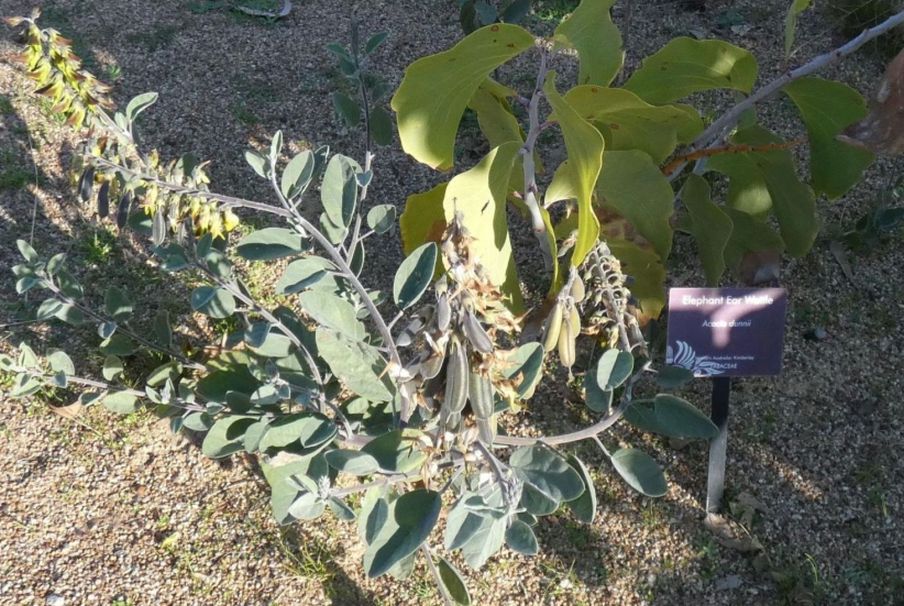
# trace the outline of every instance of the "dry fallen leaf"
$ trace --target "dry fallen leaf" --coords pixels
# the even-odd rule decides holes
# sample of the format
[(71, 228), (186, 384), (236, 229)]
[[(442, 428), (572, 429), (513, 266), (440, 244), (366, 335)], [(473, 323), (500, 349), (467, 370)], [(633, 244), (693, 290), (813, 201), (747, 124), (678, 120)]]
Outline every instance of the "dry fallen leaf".
[(837, 138), (841, 141), (862, 147), (878, 154), (899, 154), (904, 152), (904, 50), (902, 50), (889, 64), (875, 96), (871, 103), (871, 111), (864, 119), (846, 128)]
[(723, 516), (711, 513), (706, 516), (704, 522), (704, 526), (711, 532), (718, 543), (727, 548), (744, 553), (758, 552), (763, 550), (762, 544), (755, 538), (746, 533), (740, 526)]

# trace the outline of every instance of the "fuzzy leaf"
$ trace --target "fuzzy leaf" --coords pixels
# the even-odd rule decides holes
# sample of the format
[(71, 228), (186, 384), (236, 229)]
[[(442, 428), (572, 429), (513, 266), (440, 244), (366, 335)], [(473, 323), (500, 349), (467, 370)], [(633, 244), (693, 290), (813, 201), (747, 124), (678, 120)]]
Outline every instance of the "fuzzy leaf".
[(597, 506), (597, 497), (592, 478), (589, 471), (582, 461), (573, 455), (569, 455), (567, 460), (569, 464), (579, 475), (584, 485), (584, 492), (575, 500), (568, 502), (568, 506), (572, 511), (577, 519), (586, 524), (591, 524), (595, 517)]
[(471, 598), (466, 585), (459, 571), (443, 557), (439, 557), (437, 564), (440, 579), (446, 591), (453, 601), (458, 606), (470, 606), (471, 602)]
[(316, 332), (317, 347), (320, 355), (327, 363), (332, 371), (351, 391), (372, 402), (385, 402), (391, 399), (392, 395), (382, 381), (379, 374), (384, 370), (379, 365), (384, 362), (376, 353), (361, 343), (344, 338), (341, 334), (324, 327), (319, 327)]
[(357, 476), (363, 476), (372, 474), (379, 469), (379, 463), (374, 457), (367, 453), (354, 450), (342, 449), (327, 451), (325, 457), (330, 466), (341, 472)]
[(272, 227), (255, 231), (242, 238), (237, 244), (236, 251), (238, 255), (248, 260), (271, 260), (294, 255), (303, 251), (303, 241), (301, 235), (289, 229)]
[(790, 56), (791, 50), (795, 39), (796, 27), (799, 15), (805, 11), (811, 4), (811, 0), (792, 0), (785, 18), (784, 25), (784, 52), (786, 58)]
[(125, 115), (130, 122), (135, 120), (139, 114), (148, 108), (156, 102), (159, 95), (155, 92), (149, 92), (140, 94), (130, 100), (125, 111)]
[(391, 504), (389, 517), (383, 527), (365, 551), (364, 564), (368, 577), (373, 578), (383, 575), (399, 562), (415, 552), (427, 538), (437, 522), (441, 506), (441, 498), (438, 492), (427, 490), (413, 490), (402, 495)]
[(580, 477), (562, 456), (547, 446), (538, 445), (519, 448), (512, 453), (509, 463), (518, 476), (534, 488), (555, 501), (568, 501), (578, 498), (583, 491), (583, 484)]
[(669, 394), (658, 394), (652, 401), (646, 400), (633, 401), (624, 414), (626, 420), (640, 429), (657, 433), (674, 438), (694, 438), (713, 439), (718, 433), (718, 429), (707, 416), (687, 401)]
[(640, 493), (650, 497), (661, 497), (667, 493), (667, 485), (661, 467), (647, 454), (641, 450), (630, 448), (625, 448), (614, 452), (611, 457), (611, 461), (616, 470), (629, 485)]
[(136, 411), (139, 407), (139, 399), (134, 395), (124, 390), (119, 392), (111, 393), (103, 397), (102, 403), (104, 407), (113, 412), (119, 414), (130, 414)]
[(357, 313), (355, 307), (345, 299), (326, 290), (319, 289), (305, 291), (298, 295), (299, 304), (302, 310), (319, 324), (338, 332), (349, 339), (356, 341), (364, 339), (367, 333), (363, 323), (357, 319)]
[(449, 50), (417, 60), (406, 69), (402, 82), (392, 99), (391, 106), (396, 111), (399, 132), (403, 149), (419, 161), (439, 170), (447, 170), (452, 167), (454, 144), (461, 116), (475, 91), (496, 68), (534, 45), (534, 37), (519, 26), (507, 24), (493, 24), (473, 32)]
[(315, 448), (333, 439), (337, 432), (336, 425), (327, 418), (317, 413), (300, 413), (282, 417), (270, 423), (258, 446), (260, 451), (264, 451), (270, 448), (284, 448), (298, 441), (303, 448)]
[(191, 304), (193, 309), (212, 317), (220, 319), (229, 317), (234, 313), (236, 305), (233, 295), (224, 289), (211, 286), (201, 286), (192, 291), (191, 298)]
[(379, 436), (361, 448), (361, 452), (369, 455), (376, 459), (381, 469), (398, 473), (407, 473), (417, 469), (425, 462), (426, 456), (419, 446), (419, 440), (421, 432), (411, 429), (389, 431)]
[(217, 420), (207, 433), (202, 444), (202, 453), (211, 458), (222, 458), (244, 449), (243, 441), (246, 430), (259, 420), (255, 417), (235, 415), (230, 415)]
[(390, 230), (395, 222), (396, 218), (396, 207), (387, 203), (382, 205), (378, 205), (370, 209), (366, 218), (368, 227), (377, 233), (382, 234)]
[(290, 199), (296, 197), (304, 192), (308, 186), (313, 176), (315, 163), (313, 154), (310, 150), (305, 150), (293, 157), (286, 166), (282, 174), (281, 181), (281, 191), (285, 197)]
[(609, 349), (602, 355), (598, 361), (596, 371), (596, 380), (598, 387), (604, 391), (611, 391), (623, 384), (631, 375), (634, 365), (634, 360), (632, 354), (628, 352), (615, 349)]
[(407, 198), (404, 210), (400, 217), (399, 223), (404, 253), (409, 254), (420, 245), (429, 241), (439, 242), (446, 228), (445, 212), (443, 206), (443, 201), (448, 183), (444, 182), (425, 192), (413, 194)]
[(417, 302), (426, 290), (434, 274), (438, 253), (438, 246), (432, 242), (424, 244), (407, 256), (400, 265), (394, 277), (393, 292), (393, 298), (399, 308), (404, 310)]

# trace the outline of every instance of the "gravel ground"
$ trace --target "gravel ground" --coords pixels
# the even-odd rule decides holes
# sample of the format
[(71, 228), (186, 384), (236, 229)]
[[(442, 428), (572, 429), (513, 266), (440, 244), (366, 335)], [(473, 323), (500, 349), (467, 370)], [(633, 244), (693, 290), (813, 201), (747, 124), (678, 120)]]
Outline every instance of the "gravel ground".
[[(904, 289), (904, 253), (896, 240), (850, 257), (855, 279), (847, 280), (822, 238), (807, 258), (787, 265), (781, 282), (791, 291), (784, 374), (776, 379), (738, 380), (733, 397), (727, 492), (737, 533), (763, 549), (745, 553), (721, 542), (701, 525), (706, 452), (700, 443), (677, 449), (661, 440), (619, 428), (613, 438), (644, 445), (668, 469), (670, 494), (655, 502), (630, 492), (589, 448), (581, 451), (597, 479), (601, 513), (592, 527), (583, 527), (564, 515), (540, 523), (541, 557), (531, 559), (504, 553), (478, 574), (466, 572), (477, 604), (899, 604), (904, 594), (904, 471), (900, 458)], [(94, 409), (73, 420), (48, 409), (72, 401), (73, 394), (47, 392), (29, 402), (0, 401), (0, 604), (435, 604), (437, 595), (421, 569), (405, 582), (364, 579), (353, 529), (329, 519), (317, 524), (280, 530), (269, 518), (266, 490), (250, 461), (212, 462), (148, 414), (119, 418)], [(145, 142), (169, 156), (187, 151), (215, 160), (211, 170), (216, 189), (248, 196), (266, 197), (241, 160), (241, 152), (280, 128), (294, 144), (326, 143), (347, 154), (360, 155), (360, 138), (337, 125), (326, 99), (340, 79), (323, 45), (344, 38), (352, 12), (326, 0), (304, 0), (285, 21), (270, 24), (220, 11), (192, 12), (204, 2), (118, 0), (44, 1), (45, 22), (80, 40), (95, 72), (119, 76), (115, 95), (121, 101), (147, 89), (161, 92), (159, 105), (143, 116)], [(112, 237), (74, 203), (65, 169), (72, 140), (27, 94), (28, 86), (9, 61), (13, 47), (6, 36), (0, 44), (0, 94), (11, 103), (0, 105), (0, 266), (13, 264), (15, 239), (33, 230), (39, 251), (66, 251), (85, 264), (84, 279), (124, 280), (163, 300), (183, 300), (184, 286), (161, 283), (136, 243)], [(686, 10), (684, 3), (651, 1), (616, 7), (616, 18), (625, 35), (629, 69), (673, 35), (721, 36), (756, 52), (764, 80), (782, 71), (780, 30), (786, 1), (712, 3), (705, 14)], [(369, 31), (393, 32), (375, 60), (392, 84), (412, 58), (445, 48), (460, 36), (453, 1), (351, 3)], [(10, 279), (0, 280), (0, 339), (8, 346), (24, 339), (86, 352), (77, 358), (80, 368), (97, 368), (93, 333), (8, 325), (25, 317)], [(403, 203), (405, 195), (428, 188), (440, 177), (414, 165), (395, 146), (379, 154), (371, 203)], [(870, 169), (867, 179), (844, 199), (820, 205), (827, 236), (848, 229), (887, 183), (900, 173), (901, 163), (883, 160)], [(562, 403), (563, 388), (534, 402), (524, 420), (547, 430), (587, 421), (579, 406)], [(839, 43), (826, 19), (809, 13), (802, 19), (796, 63)], [(883, 68), (866, 53), (827, 73), (869, 94)], [(374, 285), (387, 285), (401, 253), (397, 235), (381, 240), (369, 278)], [(679, 238), (670, 275), (674, 285), (699, 285), (692, 244)], [(786, 105), (778, 100), (760, 111), (770, 125), (783, 132), (799, 132)], [(21, 0), (0, 0), (0, 15), (24, 12)], [(702, 381), (685, 395), (705, 407), (707, 387)], [(816, 327), (827, 331), (820, 341), (805, 338)]]

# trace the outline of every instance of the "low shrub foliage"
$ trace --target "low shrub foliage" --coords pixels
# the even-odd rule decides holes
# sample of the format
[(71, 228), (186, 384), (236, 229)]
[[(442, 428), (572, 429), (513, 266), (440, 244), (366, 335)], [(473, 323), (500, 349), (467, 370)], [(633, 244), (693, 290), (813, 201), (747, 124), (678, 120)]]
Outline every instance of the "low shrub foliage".
[[(177, 430), (202, 433), (204, 454), (217, 459), (241, 452), (257, 456), (270, 487), (273, 516), (282, 524), (330, 515), (357, 525), (367, 575), (406, 577), (422, 555), (447, 603), (469, 604), (469, 592), (447, 553), (457, 551), (468, 566), (479, 568), (503, 547), (531, 556), (540, 550), (534, 530), (540, 517), (568, 513), (586, 524), (594, 520), (598, 503), (590, 470), (568, 446), (586, 439), (595, 442), (630, 488), (653, 498), (668, 492), (662, 467), (643, 450), (602, 438), (621, 419), (643, 430), (675, 438), (710, 439), (716, 426), (692, 404), (670, 393), (692, 378), (687, 369), (654, 366), (640, 327), (664, 307), (665, 266), (676, 230), (693, 236), (709, 283), (763, 252), (804, 255), (817, 233), (816, 196), (838, 197), (854, 186), (873, 154), (835, 136), (867, 114), (864, 100), (848, 86), (809, 74), (856, 49), (846, 47), (756, 91), (757, 62), (748, 51), (719, 40), (675, 39), (649, 58), (618, 87), (612, 85), (625, 56), (608, 0), (584, 0), (548, 39), (539, 39), (518, 25), (528, 3), (460, 2), (468, 35), (451, 49), (412, 63), (392, 99), (402, 146), (414, 159), (439, 170), (454, 169), (454, 146), (461, 116), (473, 111), (491, 149), (476, 165), (409, 199), (399, 221), (406, 255), (386, 292), (364, 287), (368, 245), (397, 225), (394, 205), (364, 206), (373, 180), (373, 146), (392, 139), (386, 85), (367, 69), (367, 58), (386, 38), (382, 33), (361, 42), (354, 26), (350, 46), (330, 45), (349, 86), (332, 97), (336, 112), (351, 128), (362, 124), (366, 143), (364, 163), (322, 147), (290, 155), (279, 131), (266, 149), (245, 152), (250, 172), (271, 185), (272, 201), (255, 201), (213, 192), (203, 163), (186, 156), (167, 161), (136, 143), (136, 123), (158, 96), (141, 94), (117, 111), (107, 96), (109, 89), (83, 68), (68, 39), (37, 24), (38, 14), (8, 21), (22, 32), (23, 63), (38, 89), (85, 139), (76, 167), (78, 196), (103, 220), (146, 235), (161, 270), (192, 279), (191, 309), (213, 319), (230, 319), (236, 327), (218, 348), (191, 347), (166, 312), (145, 319), (145, 306), (126, 290), (79, 284), (64, 254), (46, 254), (19, 240), (22, 262), (13, 268), (18, 293), (30, 293), (38, 320), (97, 327), (103, 377), (85, 378), (65, 351), (38, 352), (23, 342), (16, 355), (0, 357), (2, 369), (15, 375), (12, 396), (27, 397), (47, 385), (80, 388), (80, 402), (127, 414), (149, 404)], [(591, 425), (558, 435), (523, 436), (511, 420), (553, 372), (555, 362), (584, 370), (576, 388), (594, 419)], [(508, 206), (520, 209), (531, 225), (550, 285), (543, 301), (525, 301), (511, 243)], [(791, 147), (804, 142), (782, 140), (757, 121), (754, 104), (779, 91), (797, 108), (810, 145), (810, 179), (800, 179)], [(708, 126), (684, 97), (724, 88), (748, 96)], [(265, 305), (246, 286), (241, 266), (278, 261), (285, 267), (269, 287), (285, 305)], [(523, 93), (501, 82), (505, 64), (521, 54), (536, 58), (535, 85)], [(567, 90), (548, 64), (553, 54), (575, 54), (579, 80)], [(155, 352), (164, 362), (141, 378), (127, 371), (138, 352)], [(545, 132), (557, 133), (568, 157), (554, 168), (546, 154)], [(230, 237), (241, 221), (236, 209), (265, 218), (266, 227)], [(728, 200), (718, 205), (710, 196), (712, 179), (725, 180)], [(805, 3), (789, 10), (786, 43), (791, 47), (795, 22)]]

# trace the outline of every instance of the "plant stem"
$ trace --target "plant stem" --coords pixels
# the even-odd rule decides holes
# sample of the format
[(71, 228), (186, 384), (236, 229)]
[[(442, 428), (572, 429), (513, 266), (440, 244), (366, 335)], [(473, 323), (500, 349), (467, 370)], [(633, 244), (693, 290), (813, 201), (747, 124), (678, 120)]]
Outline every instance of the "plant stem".
[[(868, 42), (899, 25), (904, 24), (904, 9), (874, 27), (865, 30), (857, 36), (836, 49), (818, 56), (798, 68), (789, 71), (765, 85), (727, 111), (700, 134), (687, 150), (692, 153), (711, 146), (720, 144), (745, 112), (774, 94), (787, 85), (801, 78), (814, 73), (852, 54)], [(673, 171), (671, 178), (676, 178), (684, 165)]]
[(112, 322), (117, 324), (117, 331), (126, 335), (137, 342), (146, 347), (169, 356), (179, 361), (187, 367), (196, 370), (205, 370), (204, 366), (188, 358), (180, 353), (171, 350), (144, 338), (140, 335), (116, 322), (111, 318), (99, 314), (90, 308), (78, 302), (66, 295), (50, 280), (46, 280), (46, 286), (54, 295), (58, 300), (79, 310), (96, 321), (101, 323)]
[(428, 545), (425, 543), (420, 546), (420, 549), (425, 557), (428, 567), (429, 568), (444, 602), (445, 606), (454, 606), (455, 602), (445, 586), (433, 560), (433, 555), (431, 550)]
[(551, 255), (546, 237), (546, 228), (541, 211), (538, 197), (539, 191), (536, 180), (536, 167), (534, 157), (537, 140), (542, 130), (542, 125), (539, 118), (539, 104), (543, 94), (543, 87), (547, 72), (547, 53), (545, 49), (540, 48), (540, 63), (534, 89), (528, 104), (528, 118), (529, 128), (524, 144), (519, 152), (522, 159), (524, 190), (523, 200), (530, 213), (533, 230), (544, 256), (544, 261), (550, 270), (555, 261)]
[(619, 405), (606, 416), (596, 423), (586, 428), (565, 434), (535, 438), (512, 436), (497, 436), (493, 444), (509, 446), (529, 446), (541, 443), (548, 445), (555, 445), (571, 443), (587, 439), (592, 439), (613, 425), (621, 418), (633, 399), (633, 388), (649, 368), (650, 363), (646, 362), (629, 380), (626, 386)]

